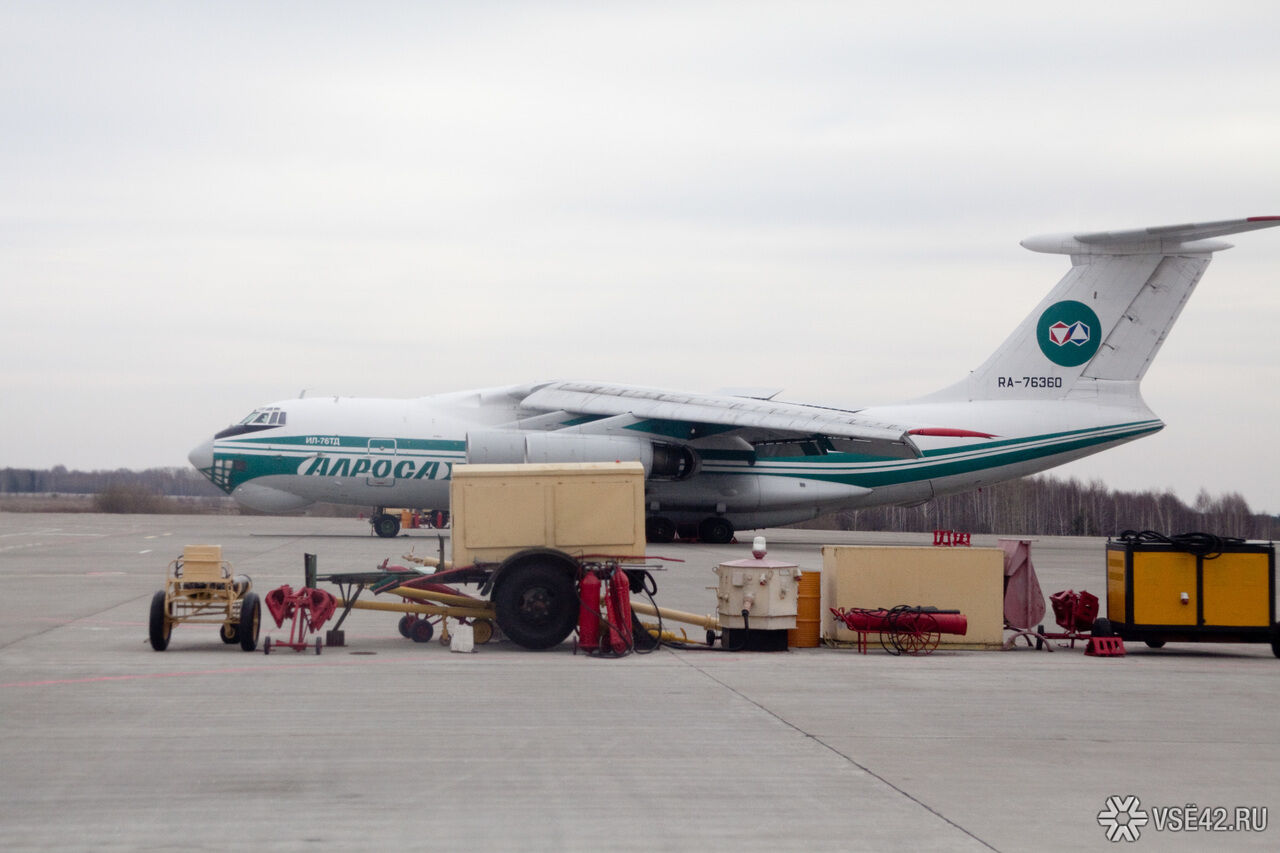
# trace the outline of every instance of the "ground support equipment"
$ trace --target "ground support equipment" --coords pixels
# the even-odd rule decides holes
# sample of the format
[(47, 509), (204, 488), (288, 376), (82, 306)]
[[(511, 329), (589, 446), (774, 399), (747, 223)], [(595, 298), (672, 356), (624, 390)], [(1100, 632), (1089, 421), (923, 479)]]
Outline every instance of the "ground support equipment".
[(878, 633), (882, 649), (896, 655), (929, 655), (936, 649), (943, 633), (963, 635), (967, 632), (967, 619), (957, 610), (943, 610), (933, 607), (918, 607), (901, 605), (890, 609), (830, 608), (831, 613), (858, 635), (857, 648), (860, 653), (867, 654), (869, 633)]
[[(338, 606), (342, 608), (332, 636), (352, 609), (378, 610), (402, 613), (399, 628), (403, 636), (425, 643), (435, 634), (432, 622), (451, 618), (473, 626), (476, 643), (484, 643), (493, 635), (495, 626), (516, 644), (529, 649), (550, 649), (567, 639), (577, 626), (581, 605), (577, 585), (586, 572), (606, 571), (610, 576), (620, 570), (631, 592), (641, 592), (649, 568), (630, 564), (635, 558), (594, 555), (572, 556), (554, 548), (530, 548), (516, 553), (497, 563), (482, 563), (424, 573), (385, 564), (376, 572), (318, 574), (314, 555), (306, 555), (306, 578), (308, 585), (326, 580), (339, 586)], [(399, 597), (401, 601), (371, 601), (360, 598), (365, 591)], [(472, 596), (456, 588), (460, 585), (478, 585), (480, 597)], [(634, 635), (619, 628), (621, 642), (634, 643)], [(621, 625), (624, 605), (616, 601)]]
[(1151, 531), (1125, 531), (1118, 539), (1107, 542), (1107, 614), (1094, 622), (1093, 637), (1117, 636), (1126, 641), (1139, 641), (1156, 650), (1171, 642), (1270, 643), (1273, 653), (1280, 658), (1280, 623), (1276, 622), (1275, 546), (1273, 542), (1245, 541), (1196, 532), (1168, 536)]
[[(277, 641), (274, 645), (286, 647), (299, 651), (309, 647), (305, 634), (318, 631), (336, 609), (336, 601), (331, 594), (323, 590), (306, 587), (294, 591), (288, 584), (268, 592), (265, 598), (267, 607), (278, 627), (282, 629), (285, 619), (292, 619), (288, 641)], [(268, 635), (263, 644), (264, 653), (268, 655), (273, 647), (272, 640)], [(321, 638), (317, 636), (314, 641), (315, 654), (320, 655), (323, 644)]]
[(1059, 643), (1060, 647), (1074, 649), (1077, 640), (1091, 645), (1092, 637), (1092, 628), (1099, 611), (1099, 601), (1096, 596), (1086, 591), (1063, 590), (1051, 595), (1050, 600), (1057, 625), (1062, 628), (1063, 632), (1045, 632), (1043, 625), (1037, 626), (1035, 648), (1053, 651), (1052, 645), (1048, 640), (1064, 640), (1068, 642)]
[(220, 637), (225, 644), (239, 644), (244, 651), (255, 651), (259, 631), (261, 604), (247, 575), (233, 576), (230, 563), (221, 559), (221, 546), (191, 545), (184, 547), (183, 555), (170, 563), (167, 570), (165, 588), (155, 593), (151, 600), (149, 624), (149, 641), (154, 650), (163, 651), (168, 647), (173, 627), (178, 624), (221, 624)]

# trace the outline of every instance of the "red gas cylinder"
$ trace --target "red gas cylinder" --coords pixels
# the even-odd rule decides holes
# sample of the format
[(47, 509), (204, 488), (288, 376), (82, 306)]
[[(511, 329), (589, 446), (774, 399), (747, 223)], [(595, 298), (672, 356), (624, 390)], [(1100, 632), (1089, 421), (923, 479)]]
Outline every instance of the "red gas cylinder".
[(578, 628), (578, 645), (586, 651), (596, 651), (599, 645), (601, 581), (593, 572), (587, 571), (579, 584), (580, 610)]
[(610, 580), (606, 606), (609, 622), (609, 643), (614, 653), (620, 655), (626, 654), (632, 648), (632, 616), (630, 602), (629, 580), (624, 570), (620, 567), (615, 569)]

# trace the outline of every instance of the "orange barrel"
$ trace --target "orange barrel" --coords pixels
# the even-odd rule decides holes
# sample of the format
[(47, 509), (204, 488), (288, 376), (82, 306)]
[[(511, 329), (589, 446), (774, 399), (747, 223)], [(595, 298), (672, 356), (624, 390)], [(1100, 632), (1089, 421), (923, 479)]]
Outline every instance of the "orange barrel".
[(401, 514), (401, 527), (404, 529), (411, 529), (412, 523), (412, 514), (410, 510), (406, 509), (402, 509)]
[(796, 648), (811, 648), (820, 646), (821, 596), (821, 571), (805, 570), (799, 579), (797, 589), (797, 609), (796, 628), (788, 631), (788, 646)]

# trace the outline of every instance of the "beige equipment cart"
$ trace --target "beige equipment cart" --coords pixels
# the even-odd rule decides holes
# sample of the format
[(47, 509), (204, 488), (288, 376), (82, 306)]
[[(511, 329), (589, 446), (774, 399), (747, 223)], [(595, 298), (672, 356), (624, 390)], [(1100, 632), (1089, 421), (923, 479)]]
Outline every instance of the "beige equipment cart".
[(187, 545), (182, 556), (170, 563), (167, 572), (165, 588), (155, 593), (150, 606), (149, 635), (152, 648), (157, 651), (164, 651), (168, 646), (173, 626), (177, 624), (219, 624), (221, 638), (225, 644), (238, 643), (243, 651), (256, 650), (261, 618), (261, 605), (258, 595), (251, 591), (251, 581), (246, 575), (233, 576), (230, 564), (222, 559), (221, 547), (214, 545)]

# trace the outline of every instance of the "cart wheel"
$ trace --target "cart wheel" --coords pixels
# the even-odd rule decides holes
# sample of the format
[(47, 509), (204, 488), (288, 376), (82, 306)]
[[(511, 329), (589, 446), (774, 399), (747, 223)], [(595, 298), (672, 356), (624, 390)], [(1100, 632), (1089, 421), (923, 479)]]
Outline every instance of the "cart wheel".
[(322, 643), (321, 638), (317, 636), (315, 640), (315, 651), (316, 655), (320, 655), (322, 648)]
[(1154, 649), (1160, 649), (1165, 645), (1166, 641), (1164, 640), (1146, 640), (1145, 643), (1149, 648)]
[(1273, 637), (1271, 644), (1274, 657), (1280, 658), (1280, 634)]
[(1108, 637), (1113, 635), (1112, 625), (1107, 617), (1099, 617), (1094, 620), (1091, 633), (1096, 637)]
[(412, 627), (410, 637), (414, 642), (421, 643), (426, 643), (430, 641), (433, 635), (434, 631), (432, 624), (426, 619), (415, 620), (415, 624)]
[(263, 649), (264, 655), (269, 655), (271, 650), (272, 642), (270, 636), (269, 636), (264, 639), (263, 645)]
[(471, 621), (474, 633), (474, 643), (482, 645), (487, 643), (493, 638), (494, 628), (493, 623), (486, 619), (480, 619)]
[(411, 638), (413, 625), (418, 619), (411, 614), (406, 614), (398, 621), (398, 629), (400, 634), (406, 638)]
[(220, 630), (220, 635), (223, 642), (229, 645), (239, 642), (239, 627), (238, 623), (223, 623)]
[(537, 650), (550, 648), (563, 642), (573, 630), (577, 622), (580, 604), (573, 579), (567, 569), (558, 562), (537, 560), (517, 564), (506, 569), (493, 596), (498, 624), (508, 638), (524, 648)]
[(167, 647), (170, 637), (173, 623), (169, 620), (166, 592), (162, 590), (156, 592), (153, 596), (150, 607), (149, 636), (151, 646), (157, 651), (164, 651)]
[(915, 621), (915, 630), (911, 632), (910, 646), (905, 652), (914, 655), (927, 655), (935, 651), (940, 642), (941, 634), (933, 615), (926, 613), (919, 613)]
[(238, 630), (240, 645), (243, 651), (250, 652), (256, 650), (260, 626), (261, 608), (259, 596), (251, 592), (246, 594), (242, 602)]

